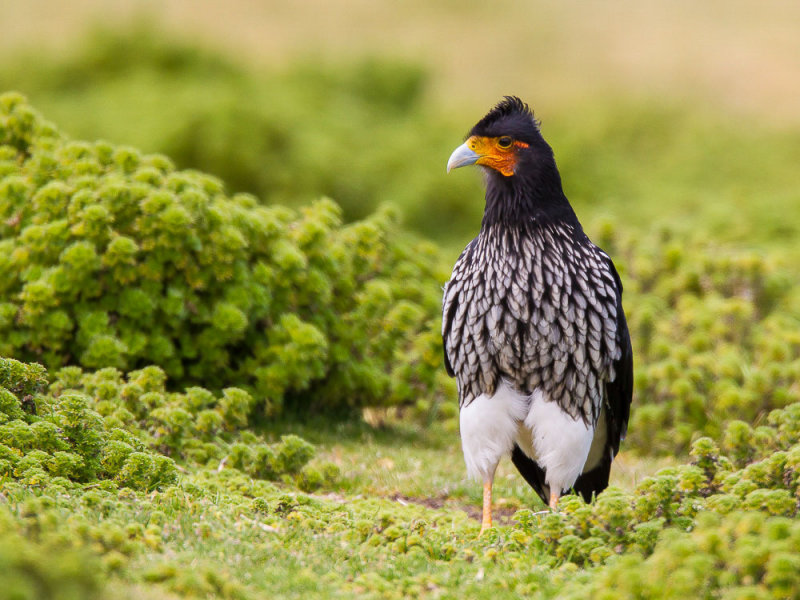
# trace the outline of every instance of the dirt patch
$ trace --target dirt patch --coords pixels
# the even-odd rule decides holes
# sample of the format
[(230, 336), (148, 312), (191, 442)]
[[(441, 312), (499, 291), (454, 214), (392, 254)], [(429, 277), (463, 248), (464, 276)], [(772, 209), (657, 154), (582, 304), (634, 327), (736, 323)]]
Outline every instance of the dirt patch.
[[(431, 509), (458, 510), (464, 512), (471, 518), (479, 522), (482, 520), (482, 507), (478, 504), (465, 503), (445, 496), (415, 498), (396, 493), (387, 498), (403, 505), (414, 504), (426, 507)], [(493, 519), (495, 524), (504, 525), (510, 525), (515, 523), (513, 516), (521, 507), (509, 506), (500, 503), (493, 507)]]

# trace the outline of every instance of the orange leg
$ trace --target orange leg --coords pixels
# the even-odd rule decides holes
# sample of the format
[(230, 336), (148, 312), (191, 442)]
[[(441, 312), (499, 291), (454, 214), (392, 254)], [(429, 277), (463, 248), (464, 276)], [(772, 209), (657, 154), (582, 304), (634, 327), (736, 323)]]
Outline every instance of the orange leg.
[(483, 497), (483, 502), (482, 521), (480, 533), (481, 535), (488, 529), (492, 527), (492, 481), (490, 480), (484, 482)]
[(550, 496), (549, 506), (552, 511), (557, 511), (557, 507), (560, 496), (558, 493), (554, 492), (551, 491)]

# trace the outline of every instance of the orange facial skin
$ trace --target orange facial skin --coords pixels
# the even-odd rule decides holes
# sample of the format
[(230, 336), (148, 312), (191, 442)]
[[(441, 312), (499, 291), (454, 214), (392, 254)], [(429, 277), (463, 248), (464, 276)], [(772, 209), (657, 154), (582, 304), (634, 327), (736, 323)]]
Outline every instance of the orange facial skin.
[(519, 141), (513, 140), (507, 136), (491, 137), (471, 136), (466, 142), (467, 146), (474, 152), (481, 155), (475, 164), (481, 165), (492, 168), (505, 176), (510, 176), (514, 175), (517, 162), (517, 149), (522, 148), (527, 148), (528, 144)]

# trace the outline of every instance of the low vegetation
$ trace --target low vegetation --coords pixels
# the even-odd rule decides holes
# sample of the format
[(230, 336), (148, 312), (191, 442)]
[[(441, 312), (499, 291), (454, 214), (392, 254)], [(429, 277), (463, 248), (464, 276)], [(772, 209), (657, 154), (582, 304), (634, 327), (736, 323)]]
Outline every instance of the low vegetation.
[[(162, 371), (153, 367), (123, 377), (112, 368), (85, 375), (73, 366), (58, 372), (50, 385), (41, 366), (0, 360), (0, 475), (3, 481), (0, 532), (3, 542), (0, 564), (9, 577), (0, 597), (84, 598), (101, 597), (116, 585), (121, 594), (136, 597), (138, 586), (155, 586), (154, 598), (167, 591), (190, 597), (256, 598), (265, 593), (301, 598), (308, 593), (396, 598), (427, 596), (515, 597), (534, 593), (544, 597), (602, 597), (612, 589), (616, 598), (677, 597), (784, 598), (800, 594), (797, 577), (800, 527), (796, 519), (800, 491), (800, 402), (772, 412), (757, 434), (743, 422), (730, 423), (719, 444), (705, 437), (694, 442), (689, 463), (646, 478), (631, 492), (611, 488), (589, 506), (573, 496), (562, 499), (559, 512), (518, 510), (511, 526), (502, 526), (477, 539), (478, 524), (460, 511), (434, 510), (380, 498), (302, 493), (337, 489), (338, 469), (332, 465), (310, 463), (314, 447), (292, 435), (270, 445), (250, 431), (242, 431), (251, 398), (242, 390), (228, 389), (220, 398), (200, 388), (167, 394)], [(59, 558), (55, 570), (47, 558), (55, 553)]]

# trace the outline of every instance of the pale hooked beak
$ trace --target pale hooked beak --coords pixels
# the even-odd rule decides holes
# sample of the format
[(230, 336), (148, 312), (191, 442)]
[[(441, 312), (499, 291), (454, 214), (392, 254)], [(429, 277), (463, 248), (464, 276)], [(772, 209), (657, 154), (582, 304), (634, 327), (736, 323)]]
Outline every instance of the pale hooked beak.
[(468, 147), (468, 143), (466, 142), (454, 150), (449, 159), (447, 165), (447, 170), (448, 174), (452, 169), (474, 164), (481, 156)]

